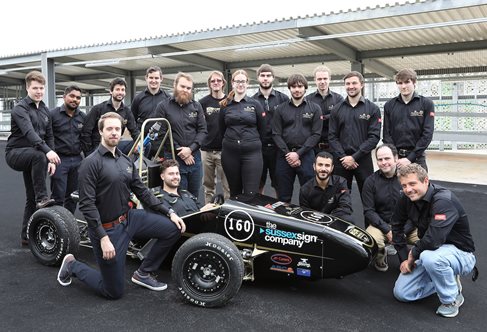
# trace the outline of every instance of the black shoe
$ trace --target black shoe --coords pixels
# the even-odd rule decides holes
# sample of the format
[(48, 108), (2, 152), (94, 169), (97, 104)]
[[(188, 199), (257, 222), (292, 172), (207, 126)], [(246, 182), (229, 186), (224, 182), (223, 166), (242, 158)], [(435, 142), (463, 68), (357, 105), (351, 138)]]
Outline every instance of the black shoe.
[(55, 203), (55, 199), (45, 198), (40, 201), (36, 203), (36, 208), (39, 209), (47, 207), (53, 205)]

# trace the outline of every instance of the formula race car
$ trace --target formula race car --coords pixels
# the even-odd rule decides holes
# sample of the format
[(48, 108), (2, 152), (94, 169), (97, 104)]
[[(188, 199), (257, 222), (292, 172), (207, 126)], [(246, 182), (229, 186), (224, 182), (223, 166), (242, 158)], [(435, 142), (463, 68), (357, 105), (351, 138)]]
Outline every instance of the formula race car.
[[(173, 279), (184, 298), (191, 303), (201, 306), (211, 307), (224, 305), (237, 293), (243, 280), (254, 280), (258, 269), (260, 276), (270, 277), (277, 274), (312, 280), (316, 279), (341, 277), (365, 269), (377, 252), (377, 245), (370, 235), (358, 227), (335, 217), (279, 201), (273, 198), (261, 195), (247, 196), (242, 195), (230, 199), (211, 210), (192, 214), (183, 217), (187, 226), (183, 241), (173, 258), (172, 265)], [(77, 253), (79, 246), (91, 247), (86, 224), (83, 220), (76, 220), (70, 212), (59, 206), (53, 206), (36, 211), (29, 222), (28, 231), (30, 248), (35, 257), (44, 265), (59, 265), (66, 253)], [(128, 252), (128, 256), (143, 258), (152, 242), (132, 241)]]
[[(243, 280), (253, 280), (257, 277), (285, 276), (310, 280), (341, 277), (365, 269), (377, 253), (377, 246), (373, 238), (359, 227), (330, 215), (282, 202), (271, 197), (258, 195), (241, 195), (217, 203), (213, 209), (197, 212), (183, 217), (187, 227), (182, 239), (175, 247), (176, 251), (172, 259), (172, 273), (173, 279), (184, 299), (193, 304), (206, 307), (223, 306), (237, 294)], [(66, 254), (71, 253), (76, 255), (80, 247), (91, 247), (86, 221), (75, 218), (69, 211), (58, 205), (37, 210), (29, 220), (27, 232), (31, 251), (38, 261), (45, 265), (59, 265)], [(159, 167), (157, 163), (139, 161), (140, 176), (150, 189), (160, 184)], [(143, 259), (154, 241), (149, 239), (136, 239), (130, 243), (127, 255), (136, 258)]]

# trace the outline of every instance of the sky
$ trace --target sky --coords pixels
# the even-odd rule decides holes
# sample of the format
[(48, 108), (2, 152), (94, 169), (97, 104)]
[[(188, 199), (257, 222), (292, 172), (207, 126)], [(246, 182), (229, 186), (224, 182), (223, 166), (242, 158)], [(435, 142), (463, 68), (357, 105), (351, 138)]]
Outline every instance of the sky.
[(15, 55), (41, 51), (152, 37), (224, 27), (249, 23), (325, 13), (344, 11), (352, 9), (381, 6), (389, 3), (394, 4), (398, 0), (342, 0), (336, 1), (326, 0), (301, 0), (297, 1), (281, 0), (268, 1), (258, 0), (229, 1), (197, 0), (170, 1), (88, 0), (75, 1), (57, 0), (42, 1), (36, 0), (2, 0), (2, 16), (0, 20), (0, 56)]

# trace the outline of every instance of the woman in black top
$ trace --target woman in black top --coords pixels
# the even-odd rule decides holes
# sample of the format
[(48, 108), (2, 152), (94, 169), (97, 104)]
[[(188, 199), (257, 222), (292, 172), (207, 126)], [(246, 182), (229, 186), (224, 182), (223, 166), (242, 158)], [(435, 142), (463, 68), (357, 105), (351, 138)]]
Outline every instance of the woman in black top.
[(222, 134), (223, 132), (222, 153), (221, 157), (223, 169), (228, 181), (231, 195), (258, 193), (260, 178), (259, 176), (262, 172), (262, 148), (261, 137), (265, 129), (265, 125), (264, 121), (265, 113), (260, 103), (252, 98), (246, 95), (248, 84), (248, 74), (243, 70), (236, 70), (232, 76), (232, 84), (233, 90), (229, 93), (228, 97), (221, 101), (221, 108), (219, 121)]

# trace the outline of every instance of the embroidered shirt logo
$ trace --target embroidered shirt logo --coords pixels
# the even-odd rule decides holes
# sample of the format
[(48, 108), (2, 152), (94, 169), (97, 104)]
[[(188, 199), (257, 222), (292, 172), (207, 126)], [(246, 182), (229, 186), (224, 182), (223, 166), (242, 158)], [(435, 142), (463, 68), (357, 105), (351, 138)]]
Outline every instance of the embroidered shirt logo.
[(424, 113), (424, 111), (422, 110), (416, 111), (418, 110), (415, 110), (410, 112), (410, 116), (415, 117), (422, 117)]
[(313, 113), (309, 112), (305, 112), (307, 113), (303, 113), (302, 117), (306, 119), (311, 119), (313, 117)]
[(359, 119), (366, 120), (368, 120), (372, 117), (368, 114), (364, 113), (360, 115), (359, 114)]
[(189, 118), (197, 118), (198, 115), (196, 111), (192, 111), (194, 112), (190, 112), (188, 115)]
[(246, 112), (255, 112), (255, 107), (252, 106), (248, 106), (244, 108), (243, 111)]
[(211, 107), (207, 107), (206, 109), (206, 113), (209, 115), (211, 115), (215, 113), (219, 113), (220, 109), (221, 108)]
[(126, 168), (127, 173), (131, 174), (133, 171), (132, 166), (131, 168), (130, 166)]

